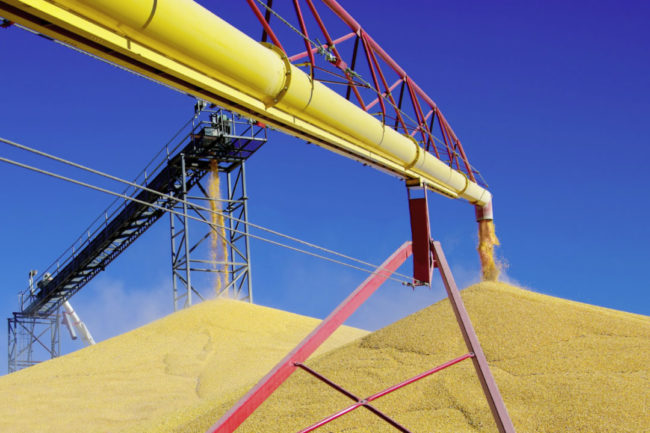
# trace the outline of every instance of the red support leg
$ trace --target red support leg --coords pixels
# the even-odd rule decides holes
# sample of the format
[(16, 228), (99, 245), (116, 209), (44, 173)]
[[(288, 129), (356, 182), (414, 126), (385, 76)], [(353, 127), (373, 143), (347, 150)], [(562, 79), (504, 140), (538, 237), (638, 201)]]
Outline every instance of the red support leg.
[(440, 244), (437, 240), (431, 242), (435, 262), (440, 271), (448, 296), (468, 350), (475, 355), (472, 359), (477, 374), (497, 426), (500, 433), (515, 433), (515, 430), (495, 381), (490, 370), (485, 356), (483, 352), (449, 267)]
[(429, 220), (427, 196), (426, 188), (422, 186), (418, 182), (412, 186), (407, 183), (407, 188), (409, 203), (409, 209), (411, 224), (411, 228), (413, 247), (413, 276), (416, 284), (430, 284), (432, 279), (433, 265), (431, 252)]
[(392, 273), (412, 254), (411, 242), (406, 242), (394, 253), (350, 295), (297, 346), (279, 363), (252, 389), (216, 423), (209, 429), (207, 433), (231, 433), (253, 413), (297, 368), (295, 363), (302, 363), (362, 304), (363, 304), (374, 291), (389, 278)]

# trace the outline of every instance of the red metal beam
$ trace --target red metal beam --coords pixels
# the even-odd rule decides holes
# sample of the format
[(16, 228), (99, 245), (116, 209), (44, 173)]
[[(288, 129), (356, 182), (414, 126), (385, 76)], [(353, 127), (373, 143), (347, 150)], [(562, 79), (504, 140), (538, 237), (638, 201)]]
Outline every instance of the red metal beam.
[(495, 381), (492, 375), (488, 364), (466, 310), (441, 246), (439, 241), (432, 241), (432, 249), (435, 262), (440, 271), (448, 296), (468, 350), (474, 354), (473, 363), (496, 424), (500, 433), (515, 433), (515, 430)]
[(371, 49), (370, 53), (373, 63), (376, 67), (385, 89), (385, 93), (381, 93), (383, 98), (383, 95), (387, 95), (391, 103), (394, 108), (395, 113), (398, 120), (402, 125), (405, 131), (408, 131), (405, 121), (403, 120), (401, 111), (397, 107), (396, 101), (394, 99), (392, 93), (393, 88), (402, 80), (400, 78), (393, 86), (389, 87), (380, 65), (373, 51)]
[[(426, 123), (426, 119), (416, 94), (413, 89), (412, 84), (413, 84), (410, 78), (406, 78), (405, 81), (406, 81), (414, 111), (416, 115), (418, 123), (417, 128), (413, 131), (417, 131), (419, 129), (423, 139), (423, 143), (428, 142), (431, 138), (431, 131), (428, 131), (428, 127)], [(437, 158), (440, 158), (436, 150), (435, 154)]]
[(409, 84), (413, 91), (423, 99), (428, 104), (430, 108), (438, 112), (439, 119), (447, 125), (448, 132), (451, 137), (453, 142), (458, 144), (460, 154), (471, 180), (475, 181), (473, 174), (468, 162), (460, 141), (453, 130), (447, 122), (435, 103), (419, 86), (419, 85), (409, 78), (405, 70), (401, 68), (397, 62), (389, 56), (384, 49), (368, 34), (364, 32), (360, 24), (335, 0), (322, 0), (342, 21), (346, 23), (353, 32), (360, 35), (363, 31), (366, 42), (375, 53), (390, 66), (398, 76), (404, 79), (408, 78)]
[[(347, 34), (334, 40), (333, 43), (337, 45), (355, 36), (355, 33), (351, 32)], [(293, 62), (301, 59), (309, 55), (307, 51), (302, 52), (289, 57), (289, 61)], [(311, 53), (314, 54), (319, 51), (319, 47), (315, 47), (310, 50)], [(328, 48), (331, 46), (328, 44), (324, 44), (323, 47)]]
[[(401, 77), (392, 85), (388, 88), (388, 92), (381, 93), (383, 94), (381, 95), (387, 95), (395, 89), (402, 81)], [(377, 97), (371, 102), (367, 105), (367, 111), (379, 102), (379, 98)], [(397, 107), (397, 104), (394, 105)]]
[(468, 171), (468, 175), (472, 181), (476, 182), (475, 178), (470, 167), (467, 157), (460, 141), (447, 121), (442, 112), (438, 111), (439, 123), (444, 123), (451, 137), (457, 145), (459, 152)]
[[(356, 402), (360, 402), (363, 400), (342, 387), (305, 365), (300, 363), (296, 363), (296, 367), (300, 368), (324, 383), (348, 397)], [(367, 403), (363, 405), (365, 408), (379, 417), (403, 433), (411, 433), (408, 429), (397, 422), (380, 411), (372, 405)]]
[(274, 44), (284, 51), (285, 51), (281, 44), (279, 40), (271, 28), (264, 16), (258, 8), (254, 1), (255, 0), (246, 0), (249, 6), (259, 21), (262, 25), (266, 34), (268, 34)]
[(433, 265), (431, 251), (431, 241), (427, 196), (426, 188), (418, 184), (411, 186), (407, 185), (407, 192), (409, 204), (410, 223), (412, 236), (413, 248), (413, 274), (414, 280), (424, 284), (430, 284), (432, 280)]
[[(429, 146), (434, 146), (434, 141), (432, 131), (432, 127), (427, 125), (426, 129), (427, 133), (427, 144), (425, 147), (426, 151), (427, 150), (431, 147)], [(434, 109), (430, 109), (428, 113), (424, 116), (423, 122), (426, 122), (429, 118), (434, 113)], [(410, 135), (413, 136), (417, 133), (417, 131), (422, 129), (422, 126), (424, 123), (419, 125), (412, 131)], [(432, 126), (433, 122), (431, 122)]]
[(299, 432), (300, 433), (309, 433), (348, 413), (377, 399), (413, 383), (433, 374), (474, 356), (471, 352), (464, 355), (411, 378), (380, 392), (375, 394), (328, 417)]
[(375, 400), (386, 395), (424, 378), (440, 371), (458, 363), (466, 359), (475, 357), (472, 352), (466, 354), (440, 365), (436, 367), (411, 378), (380, 392), (373, 395), (367, 398), (366, 401), (370, 402)]
[(305, 35), (304, 42), (309, 58), (310, 62), (310, 75), (312, 82), (314, 78), (314, 72), (315, 64), (314, 53), (311, 48), (311, 44), (309, 40), (309, 36), (308, 31), (306, 27), (303, 15), (299, 4), (299, 0), (293, 0), (294, 8), (300, 24), (302, 33)]
[(349, 72), (346, 64), (343, 60), (334, 42), (331, 37), (312, 0), (306, 0), (307, 3), (312, 14), (323, 34), (326, 40), (328, 47), (331, 47), (336, 59), (335, 66), (343, 71), (349, 82), (349, 86), (355, 94), (361, 108), (366, 112), (366, 107), (362, 97), (355, 84), (352, 76)]
[[(359, 23), (335, 0), (322, 0), (336, 15), (350, 27), (353, 32), (359, 34), (363, 29)], [(367, 42), (382, 59), (402, 78), (406, 78), (408, 75), (399, 65), (395, 60), (390, 57), (386, 52), (371, 36), (366, 33)], [(411, 81), (414, 89), (427, 103), (432, 108), (437, 108), (435, 103), (415, 82)]]
[[(433, 137), (433, 133), (435, 121), (436, 119), (435, 110), (432, 109), (430, 112), (432, 114), (431, 119), (429, 125), (429, 131), (431, 131), (431, 140), (428, 146), (425, 147), (428, 151), (431, 147), (435, 148), (436, 147), (435, 138)], [(429, 116), (429, 114), (426, 115)]]
[(453, 162), (453, 154), (451, 145), (450, 140), (447, 135), (446, 128), (445, 130), (443, 119), (440, 112), (438, 110), (438, 122), (445, 147), (446, 150), (448, 154), (450, 167), (452, 166)]
[[(383, 123), (385, 123), (386, 111), (384, 101), (382, 97), (380, 87), (372, 60), (372, 54), (366, 40), (366, 36), (363, 32), (361, 36), (363, 46), (365, 51), (369, 69), (370, 69), (374, 84), (382, 111), (383, 119)], [(366, 109), (367, 112), (367, 106)]]
[(353, 292), (295, 348), (279, 363), (232, 408), (207, 431), (211, 433), (231, 433), (267, 399), (296, 369), (295, 363), (302, 363), (362, 304), (378, 289), (390, 276), (412, 253), (411, 242), (406, 242), (397, 250), (372, 274)]

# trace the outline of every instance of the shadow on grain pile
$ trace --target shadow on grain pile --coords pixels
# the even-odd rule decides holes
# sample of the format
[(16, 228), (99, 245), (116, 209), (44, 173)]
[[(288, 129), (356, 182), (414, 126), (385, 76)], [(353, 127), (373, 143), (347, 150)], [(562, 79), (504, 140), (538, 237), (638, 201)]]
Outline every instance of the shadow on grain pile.
[[(72, 422), (85, 403), (88, 408), (80, 431), (138, 432), (204, 432), (271, 367), (268, 360), (240, 347), (258, 346), (278, 360), (295, 341), (284, 334), (292, 331), (297, 315), (225, 300), (234, 306), (227, 321), (219, 320), (206, 304), (159, 321), (168, 337), (156, 339), (147, 326), (107, 342), (101, 356), (93, 357), (93, 348), (48, 363), (33, 368), (32, 377), (27, 371), (0, 378), (0, 395), (24, 392), (38, 401), (25, 398), (16, 403), (21, 409), (10, 417), (25, 417), (55, 395), (67, 401), (59, 403)], [(650, 431), (648, 390), (650, 386), (650, 318), (545, 296), (499, 283), (482, 283), (462, 291), (462, 295), (518, 432), (635, 432)], [(367, 396), (466, 352), (448, 302), (442, 301), (376, 332), (314, 358), (307, 364), (357, 395)], [(414, 432), (496, 432), (470, 361), (466, 361), (376, 401), (375, 405)], [(348, 405), (350, 401), (303, 372), (296, 372), (237, 432), (256, 433), (295, 432)], [(395, 430), (361, 408), (321, 429), (325, 432), (391, 432)], [(6, 408), (0, 410), (0, 431), (78, 431), (63, 421), (61, 429), (34, 428), (8, 428)], [(187, 329), (176, 329), (184, 321), (164, 322), (184, 314), (200, 331), (196, 340), (187, 338)], [(337, 343), (341, 344), (363, 334), (359, 330), (348, 329)], [(92, 402), (95, 397), (104, 398), (85, 381), (101, 387), (107, 397), (99, 403)], [(144, 344), (152, 359), (132, 355), (140, 350)], [(85, 367), (79, 371), (63, 366), (65, 362)], [(317, 322), (301, 317), (309, 322), (303, 334)], [(47, 425), (45, 414), (40, 412), (42, 425)]]

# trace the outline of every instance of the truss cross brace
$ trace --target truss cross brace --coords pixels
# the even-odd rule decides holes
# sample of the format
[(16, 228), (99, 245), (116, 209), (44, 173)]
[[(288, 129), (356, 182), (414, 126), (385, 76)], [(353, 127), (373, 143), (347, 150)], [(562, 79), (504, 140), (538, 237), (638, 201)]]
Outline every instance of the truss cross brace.
[(463, 360), (471, 358), (493, 417), (500, 433), (516, 433), (489, 367), (439, 242), (431, 240), (430, 235), (428, 209), (425, 190), (420, 194), (415, 188), (419, 185), (410, 185), (409, 190), (409, 207), (411, 218), (413, 241), (405, 243), (392, 255), (298, 345), (234, 406), (208, 430), (208, 433), (233, 433), (298, 367), (314, 375), (303, 363), (375, 290), (412, 255), (414, 256), (414, 275), (416, 284), (430, 284), (433, 268), (438, 268), (469, 353), (362, 400), (324, 378), (318, 378), (357, 402), (353, 405), (301, 431), (300, 433), (310, 432), (331, 421), (362, 406), (376, 414), (399, 430), (405, 432), (409, 431), (382, 413), (378, 413), (368, 403), (374, 400)]
[(249, 416), (296, 370), (296, 363), (302, 363), (361, 305), (368, 299), (411, 254), (411, 242), (406, 242), (394, 253), (350, 295), (297, 346), (279, 363), (253, 388), (215, 424), (207, 431), (211, 433), (232, 433)]
[(58, 357), (60, 353), (60, 317), (58, 309), (54, 314), (40, 317), (36, 316), (28, 316), (14, 313), (13, 317), (8, 319), (8, 372), (11, 373), (36, 364), (47, 359)]
[(500, 433), (515, 433), (515, 430), (495, 381), (491, 373), (490, 369), (467, 312), (439, 241), (431, 241), (434, 262), (439, 269), (453, 310), (469, 352), (474, 353), (472, 360), (484, 393)]
[(411, 221), (411, 228), (413, 239), (413, 271), (415, 284), (430, 284), (433, 269), (437, 267), (440, 272), (446, 291), (466, 345), (470, 353), (474, 353), (472, 360), (484, 393), (500, 433), (515, 433), (515, 430), (479, 342), (442, 249), (440, 242), (431, 240), (426, 188), (418, 184), (407, 184), (407, 190), (409, 201), (409, 210)]
[[(353, 396), (335, 384), (323, 377), (312, 371), (306, 370), (310, 373), (331, 386), (356, 400), (356, 403), (318, 422), (307, 428), (300, 431), (299, 433), (308, 433), (321, 427), (360, 407), (364, 407), (370, 410), (390, 424), (402, 432), (407, 433), (411, 432), (369, 404), (371, 402), (404, 387), (449, 367), (474, 356), (472, 353), (468, 353), (438, 366), (418, 375), (370, 396), (362, 400)], [(304, 370), (305, 366), (299, 365)]]
[[(398, 423), (375, 407), (371, 405), (368, 398), (362, 399), (313, 370), (304, 364), (300, 363), (295, 363), (295, 365), (331, 387), (349, 398), (359, 405), (362, 406), (382, 419), (403, 433), (412, 433), (407, 428)], [(333, 417), (329, 417), (325, 423), (325, 419), (319, 423), (315, 424), (310, 428), (315, 429), (334, 419)], [(309, 428), (303, 431), (310, 431)]]
[[(197, 182), (194, 191), (199, 195), (189, 195), (188, 178), (193, 170), (205, 170), (201, 166), (195, 168), (196, 162), (189, 160), (181, 154), (181, 186), (180, 191), (182, 202), (173, 206), (177, 213), (170, 213), (170, 229), (174, 308), (176, 311), (208, 298), (225, 294), (236, 299), (252, 302), (252, 289), (247, 201), (245, 170), (245, 163), (244, 159), (224, 161), (218, 175), (225, 180), (226, 192), (225, 198), (219, 200), (219, 212), (224, 214), (224, 226), (222, 231), (220, 226), (212, 227), (211, 217), (207, 211), (200, 209), (209, 207), (212, 200), (207, 187)], [(223, 239), (227, 253), (222, 257), (206, 257), (211, 237), (217, 235), (220, 246)], [(222, 281), (220, 291), (215, 293), (215, 281), (208, 281), (209, 275)], [(199, 218), (202, 222), (193, 222), (190, 217)], [(205, 285), (203, 290), (198, 289)]]

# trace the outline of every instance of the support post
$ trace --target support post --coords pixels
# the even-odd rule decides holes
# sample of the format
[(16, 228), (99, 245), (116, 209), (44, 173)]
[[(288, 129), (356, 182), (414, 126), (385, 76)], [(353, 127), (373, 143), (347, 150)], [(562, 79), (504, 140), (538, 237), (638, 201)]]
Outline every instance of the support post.
[(428, 278), (429, 283), (435, 267), (439, 268), (447, 294), (468, 350), (475, 355), (472, 360), (484, 393), (500, 433), (515, 433), (514, 427), (504, 404), (501, 396), (466, 310), (452, 274), (445, 257), (440, 242), (431, 240), (426, 188), (419, 187), (419, 183), (407, 183), (413, 247), (414, 278), (423, 282), (422, 278)]
[(28, 316), (15, 312), (12, 317), (8, 319), (8, 372), (11, 373), (49, 359), (60, 356), (60, 316), (58, 310), (54, 314), (47, 316)]
[(469, 351), (474, 353), (472, 360), (484, 393), (500, 433), (515, 433), (515, 430), (495, 381), (492, 375), (488, 364), (468, 315), (443, 251), (439, 241), (431, 241), (433, 258), (440, 271), (444, 285), (467, 347)]
[(245, 251), (247, 264), (246, 277), (246, 281), (248, 297), (248, 302), (253, 303), (252, 276), (250, 253), (250, 242), (248, 220), (248, 199), (246, 185), (246, 179), (245, 164), (242, 160), (241, 167), (241, 189), (242, 195), (240, 199), (243, 204), (241, 218), (246, 222), (243, 227), (245, 235), (244, 234)]
[(377, 288), (387, 280), (390, 276), (412, 253), (411, 242), (406, 242), (394, 253), (352, 293), (295, 348), (281, 361), (234, 406), (207, 431), (211, 433), (233, 433), (296, 369), (296, 363), (302, 363), (362, 304), (375, 292)]
[(191, 267), (190, 258), (189, 235), (189, 229), (187, 198), (187, 185), (186, 166), (185, 155), (181, 153), (182, 187), (182, 200), (184, 232), (185, 265), (186, 275), (185, 279), (186, 283), (186, 294), (184, 307), (188, 307), (192, 305), (191, 298), (192, 287), (191, 282)]
[(174, 220), (176, 216), (171, 212), (169, 213), (170, 219), (170, 230), (171, 252), (172, 278), (173, 299), (173, 303), (174, 311), (178, 311), (178, 289), (176, 273), (176, 263), (178, 254), (176, 246), (176, 241), (175, 239), (177, 234), (175, 228), (175, 224)]
[[(200, 171), (202, 179), (209, 171), (209, 166), (204, 160), (194, 160), (185, 156), (180, 159), (179, 167), (183, 184), (178, 187), (177, 194), (184, 200), (175, 206), (181, 216), (170, 214), (172, 270), (175, 310), (191, 306), (195, 302), (217, 296), (227, 296), (234, 299), (252, 302), (252, 292), (247, 199), (246, 192), (245, 163), (244, 159), (231, 157), (219, 160), (219, 175), (226, 187), (224, 198), (219, 199), (220, 211), (224, 216), (225, 247), (228, 254), (222, 259), (217, 260), (209, 251), (210, 238), (214, 235), (215, 231), (211, 226), (212, 220), (209, 210), (211, 201), (215, 198), (210, 196), (209, 187), (201, 182), (192, 183), (187, 180), (196, 177), (195, 171)], [(219, 278), (223, 273), (227, 274), (226, 282), (217, 293), (212, 275)], [(216, 230), (221, 237), (221, 229)]]
[(430, 285), (432, 278), (433, 267), (431, 259), (430, 238), (431, 240), (429, 221), (427, 194), (427, 189), (416, 180), (415, 182), (407, 181), (407, 189), (413, 248), (413, 275), (415, 285)]
[(252, 281), (250, 255), (250, 245), (248, 219), (248, 199), (246, 189), (246, 182), (245, 161), (242, 160), (231, 165), (226, 172), (227, 180), (227, 200), (224, 212), (232, 218), (226, 217), (227, 223), (226, 233), (230, 262), (228, 266), (229, 272), (229, 286), (225, 288), (230, 290), (230, 295), (235, 299), (253, 302)]

